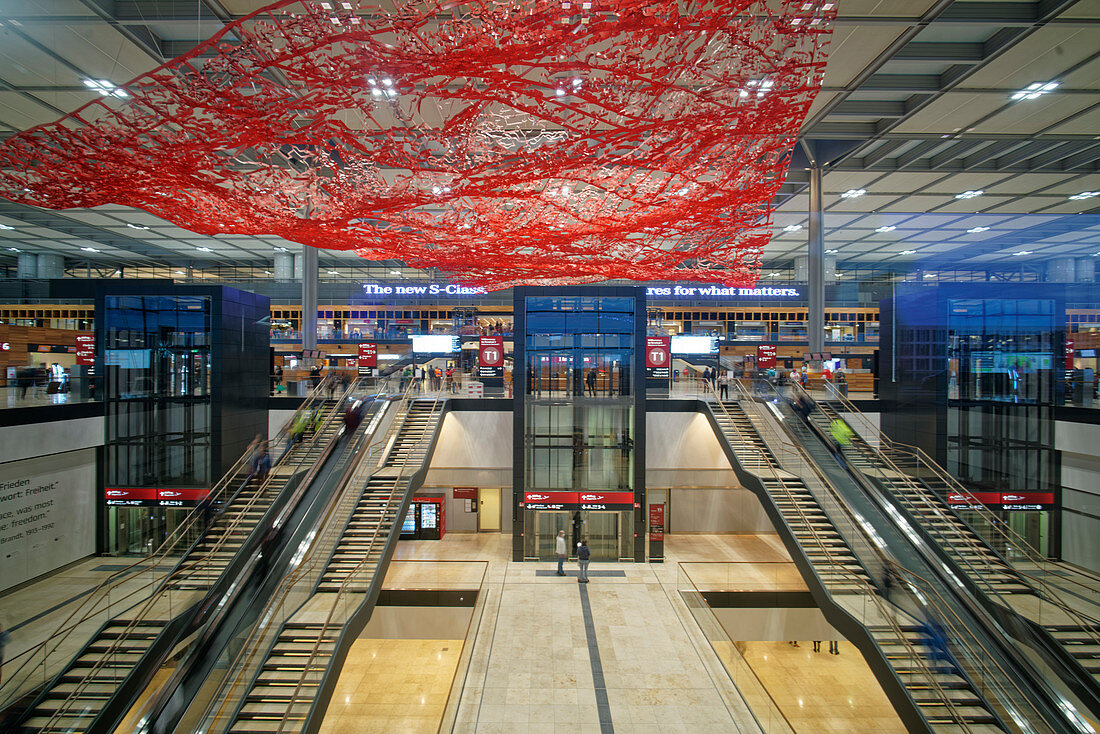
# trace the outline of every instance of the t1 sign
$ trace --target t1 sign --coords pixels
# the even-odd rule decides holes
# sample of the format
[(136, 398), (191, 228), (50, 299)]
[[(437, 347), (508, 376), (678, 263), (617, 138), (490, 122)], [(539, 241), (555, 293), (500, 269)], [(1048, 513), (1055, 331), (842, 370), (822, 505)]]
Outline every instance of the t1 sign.
[(670, 354), (670, 337), (646, 337), (646, 377), (652, 379), (669, 379), (671, 361)]
[(479, 338), (478, 359), (478, 378), (503, 378), (504, 356), (503, 336), (483, 336)]

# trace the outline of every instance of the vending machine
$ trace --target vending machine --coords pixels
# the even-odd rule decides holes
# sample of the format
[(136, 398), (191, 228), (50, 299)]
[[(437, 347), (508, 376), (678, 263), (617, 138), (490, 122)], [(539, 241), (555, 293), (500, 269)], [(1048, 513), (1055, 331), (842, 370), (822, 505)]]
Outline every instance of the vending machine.
[(405, 540), (440, 540), (445, 533), (445, 495), (418, 495), (413, 498), (401, 528), (400, 539)]

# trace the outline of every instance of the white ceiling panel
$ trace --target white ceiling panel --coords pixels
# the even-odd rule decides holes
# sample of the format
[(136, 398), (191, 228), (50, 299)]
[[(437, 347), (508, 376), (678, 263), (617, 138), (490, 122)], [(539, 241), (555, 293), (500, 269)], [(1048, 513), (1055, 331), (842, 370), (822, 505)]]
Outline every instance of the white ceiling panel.
[(1034, 82), (1056, 80), (1069, 68), (1096, 53), (1096, 30), (1060, 25), (1048, 25), (1033, 33), (1022, 41), (999, 56), (995, 64), (991, 64), (971, 76), (968, 83), (980, 87), (1005, 87), (1020, 89)]

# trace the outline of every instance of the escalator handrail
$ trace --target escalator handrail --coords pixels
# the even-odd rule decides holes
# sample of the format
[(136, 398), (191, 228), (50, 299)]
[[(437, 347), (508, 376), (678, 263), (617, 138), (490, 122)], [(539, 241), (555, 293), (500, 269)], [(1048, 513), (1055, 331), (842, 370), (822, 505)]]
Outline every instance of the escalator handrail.
[[(1008, 699), (1015, 701), (1021, 700), (1036, 713), (1041, 721), (1045, 721), (1042, 715), (1028, 697), (1027, 693), (1016, 683), (1015, 677), (1009, 674), (996, 660), (991, 658), (983, 643), (972, 634), (969, 638), (981, 649), (983, 655), (975, 655), (968, 643), (966, 648), (972, 659), (983, 661), (983, 667), (989, 669), (984, 663), (986, 659), (992, 659), (996, 671), (1002, 675), (991, 682), (1000, 690), (1015, 690), (1021, 699)], [(855, 522), (856, 511), (833, 486), (831, 482), (825, 481), (823, 485), (826, 490), (848, 516)], [(958, 619), (957, 614), (947, 604), (937, 606), (935, 610), (940, 618), (944, 619), (950, 616)], [(896, 568), (902, 568), (895, 559), (887, 557), (872, 544), (871, 548), (879, 555), (882, 562)], [(739, 384), (738, 389), (746, 400), (756, 406), (756, 401), (747, 391), (743, 385)], [(1041, 686), (1036, 686), (1044, 691), (1044, 696), (1060, 697), (1060, 695)], [(793, 440), (792, 436), (787, 436), (786, 440), (801, 451), (806, 449)], [(1064, 715), (1069, 711), (1056, 703), (1055, 707)], [(761, 382), (774, 392), (775, 387), (765, 380)], [(809, 463), (820, 476), (820, 471), (811, 459)], [(789, 432), (791, 427), (783, 424), (784, 431)], [(853, 527), (861, 529), (861, 525), (856, 521)], [(905, 569), (910, 575), (917, 576), (913, 571)], [(996, 705), (996, 699), (990, 701), (990, 705)], [(965, 623), (961, 623), (963, 630), (967, 630)], [(943, 601), (942, 597), (937, 592), (936, 597)], [(999, 681), (1008, 681), (1008, 686)], [(782, 399), (776, 391), (776, 396)]]
[[(780, 475), (778, 467), (769, 460), (764, 463), (771, 475), (770, 479), (783, 491), (790, 505), (798, 515), (804, 529), (811, 534), (818, 548), (826, 557), (830, 567), (843, 573), (850, 582), (863, 590), (863, 596), (869, 599), (884, 620), (908, 651), (911, 659), (922, 669), (922, 674), (944, 707), (959, 726), (965, 730), (970, 729), (965, 720), (957, 710), (951, 698), (942, 687), (924, 657), (907, 638), (875, 590), (866, 580), (848, 570), (823, 539), (799, 502), (792, 493), (786, 478)], [(741, 443), (752, 448), (753, 442), (745, 436), (709, 382), (701, 380), (705, 390), (712, 399), (712, 409), (715, 404), (721, 408), (729, 426), (733, 429)], [(826, 582), (818, 576), (811, 560), (810, 565), (820, 585), (831, 597), (833, 593)], [(884, 660), (886, 654), (880, 649)], [(915, 709), (923, 715), (913, 702)], [(877, 642), (871, 639), (877, 647)]]
[[(985, 678), (985, 689), (999, 690), (1017, 708), (1022, 708), (1021, 702), (1033, 711), (1039, 720), (1044, 720), (1042, 715), (1031, 701), (1026, 692), (1016, 684), (1015, 678), (994, 659), (992, 669), (986, 663), (987, 652), (984, 645), (975, 636), (955, 637), (956, 646), (967, 651), (971, 659), (981, 660), (983, 669), (999, 673), (999, 677)], [(811, 457), (806, 456), (802, 463), (813, 471), (823, 488), (846, 516), (850, 527), (863, 535), (867, 532), (858, 518), (859, 514), (824, 475)], [(876, 560), (885, 567), (904, 568), (895, 559), (890, 557), (872, 539), (868, 538), (868, 547), (876, 556)], [(940, 595), (936, 594), (939, 603), (934, 604), (926, 598), (925, 605), (931, 608), (940, 619), (951, 617), (957, 618), (957, 614), (947, 605)], [(790, 450), (801, 455), (805, 454), (805, 448), (787, 434), (790, 427), (781, 422), (784, 432), (775, 436), (777, 440), (790, 445)], [(736, 387), (743, 400), (758, 408), (756, 400), (741, 383), (737, 382)], [(1005, 707), (1005, 703), (998, 698), (987, 699), (992, 713), (992, 707)], [(981, 655), (972, 649), (972, 645), (977, 645), (981, 650)], [(918, 576), (912, 570), (904, 569), (909, 575)], [(765, 382), (768, 387), (774, 390), (773, 386)]]
[[(154, 570), (176, 551), (182, 541), (190, 545), (174, 566), (186, 559), (192, 546), (201, 540), (203, 533), (194, 533), (200, 521), (197, 513), (192, 511), (184, 522), (174, 528), (165, 540), (150, 554), (109, 575), (86, 594), (85, 599), (70, 612), (45, 639), (6, 661), (7, 667), (4, 683), (0, 690), (0, 710), (24, 695), (21, 682), (30, 676), (22, 670), (39, 655), (43, 658), (38, 665), (43, 669), (42, 684), (52, 680), (54, 674), (45, 673), (51, 654), (59, 648), (77, 628), (95, 617), (105, 613), (125, 599), (135, 597), (147, 590), (154, 590), (162, 584), (162, 578), (154, 578), (135, 588), (128, 589), (121, 597), (111, 601), (112, 592), (143, 571), (142, 567)], [(233, 484), (252, 457), (251, 446), (211, 488), (208, 496), (212, 502), (225, 498), (233, 487), (233, 496), (243, 488), (252, 477), (248, 473), (240, 484)], [(322, 381), (309, 395), (298, 410), (303, 410), (315, 400), (322, 389), (327, 389), (327, 381)], [(286, 426), (277, 435), (276, 440), (286, 432)], [(24, 659), (13, 670), (13, 666), (20, 657)], [(105, 601), (107, 605), (101, 609), (98, 605)], [(141, 603), (140, 598), (130, 606)], [(336, 379), (330, 374), (327, 379)]]
[[(1008, 544), (1026, 554), (1031, 562), (1039, 566), (1050, 566), (1067, 569), (1072, 576), (1081, 576), (1096, 582), (1097, 587), (1091, 587), (1073, 578), (1064, 578), (1068, 582), (1081, 586), (1091, 592), (1100, 594), (1100, 575), (1088, 569), (1075, 566), (1071, 567), (1063, 562), (1048, 558), (994, 514), (963, 484), (930, 457), (919, 447), (899, 442), (888, 436), (830, 382), (825, 382), (826, 392), (830, 394), (829, 400), (841, 403), (847, 413), (856, 416), (879, 440), (881, 444), (893, 451), (912, 456), (918, 464), (930, 470), (953, 491), (965, 496), (969, 502), (968, 507), (978, 513), (994, 532), (1002, 536)], [(814, 399), (798, 384), (797, 388), (808, 399)], [(880, 455), (885, 453), (868, 443), (868, 447)]]
[[(352, 580), (368, 563), (382, 529), (381, 521), (375, 528), (362, 559), (347, 575), (341, 584), (330, 607), (329, 613), (317, 637), (308, 659), (303, 667), (303, 671), (287, 705), (288, 710), (301, 698), (301, 688), (318, 655), (322, 641), (334, 622), (334, 615)], [(383, 511), (381, 517), (388, 517), (396, 497), (400, 503), (404, 493), (398, 489), (405, 478), (406, 469), (413, 453), (413, 449), (407, 449), (404, 454), (401, 465), (396, 474), (386, 506)], [(420, 447), (438, 427), (426, 420), (414, 447)], [(441, 406), (438, 392), (434, 397), (430, 410), (433, 415)], [(289, 717), (284, 717), (275, 734), (284, 734)], [(399, 516), (390, 528), (389, 533), (400, 532)], [(306, 718), (307, 723), (311, 717), (316, 707), (315, 699)], [(380, 583), (385, 579), (380, 579), (376, 572), (372, 582)], [(422, 461), (427, 462), (429, 458), (426, 454)], [(340, 622), (338, 626), (343, 627), (345, 622)]]
[[(300, 565), (281, 582), (278, 590), (266, 604), (258, 618), (275, 620), (278, 616), (271, 611), (278, 609), (297, 585), (320, 567), (322, 571), (328, 562), (328, 555), (318, 559), (311, 549)], [(396, 418), (404, 411), (406, 416), (412, 393), (419, 388), (414, 382), (410, 382), (395, 412), (395, 416), (387, 430), (380, 438), (373, 440), (367, 450), (358, 452), (361, 457), (356, 463), (355, 472), (364, 467), (370, 467), (375, 456), (384, 455), (391, 440), (399, 431), (401, 422)], [(223, 717), (227, 707), (233, 706), (235, 689), (250, 685), (250, 681), (239, 673), (232, 681), (227, 680), (218, 686), (201, 718), (205, 725), (204, 729), (209, 732), (214, 731), (212, 724)], [(263, 630), (259, 624), (253, 629), (228, 667), (232, 671), (248, 671), (252, 659), (259, 655), (266, 655), (266, 650), (260, 643)], [(344, 484), (349, 489), (357, 485), (354, 473), (353, 478)], [(343, 532), (343, 525), (330, 525), (338, 534)], [(340, 502), (331, 505), (334, 509)]]
[[(182, 562), (191, 558), (190, 549), (179, 564), (161, 580), (157, 588), (142, 603), (142, 608), (127, 621), (127, 625), (110, 645), (98, 655), (93, 665), (82, 670), (83, 675), (80, 682), (71, 690), (66, 698), (55, 710), (47, 726), (59, 717), (66, 715), (71, 702), (77, 701), (88, 685), (92, 684), (96, 675), (110, 660), (115, 651), (129, 642), (129, 636), (133, 629), (147, 621), (158, 601), (162, 600), (162, 592), (171, 592), (169, 585), (180, 575), (187, 577), (197, 572), (193, 564), (182, 573)], [(275, 476), (270, 472), (267, 480), (253, 495), (245, 506), (223, 528), (216, 542), (198, 556), (198, 563), (211, 561), (242, 523), (245, 516), (264, 496), (264, 490)], [(351, 392), (353, 386), (347, 390), (315, 429), (310, 448), (316, 448), (324, 431), (336, 418), (347, 394)], [(291, 475), (300, 471), (303, 464), (307, 462), (308, 449), (303, 453)], [(326, 454), (338, 439), (338, 435), (334, 435), (324, 450)], [(251, 546), (247, 538), (242, 544), (239, 552), (244, 552)], [(318, 462), (315, 458), (308, 472), (316, 472)], [(326, 390), (337, 379), (332, 375), (332, 380), (325, 383)], [(257, 532), (259, 525), (251, 529), (250, 534)], [(212, 589), (217, 585), (213, 579), (210, 585)], [(289, 447), (281, 459), (290, 454)], [(226, 569), (234, 563), (230, 559)]]
[[(174, 695), (175, 691), (185, 678), (188, 670), (192, 663), (185, 662), (180, 665), (167, 683), (160, 687), (159, 691), (142, 707), (137, 717), (152, 721), (155, 716), (160, 716)], [(358, 444), (370, 433), (365, 433), (354, 445), (347, 447), (348, 455), (347, 463), (336, 486), (341, 488), (358, 467), (362, 454), (358, 450)], [(324, 527), (332, 512), (342, 498), (341, 491), (334, 491), (330, 496), (320, 517), (315, 523), (315, 527)], [(222, 620), (217, 617), (202, 621), (205, 630), (192, 629), (189, 634), (197, 634), (195, 644), (201, 644), (202, 636), (208, 636)], [(388, 407), (390, 400), (376, 395), (381, 402), (378, 413), (383, 414)], [(295, 505), (303, 492), (298, 491), (295, 496), (285, 503), (289, 507)], [(222, 603), (220, 600), (218, 606), (224, 609), (227, 614), (233, 603)], [(299, 490), (309, 486), (309, 481), (304, 481), (299, 484)], [(356, 385), (353, 385), (344, 398), (356, 391)], [(338, 434), (333, 440), (332, 445), (339, 439)], [(250, 569), (244, 568), (244, 574), (248, 573)], [(275, 525), (281, 524), (276, 520)], [(363, 381), (358, 379), (357, 384)], [(321, 464), (319, 459), (317, 466)]]

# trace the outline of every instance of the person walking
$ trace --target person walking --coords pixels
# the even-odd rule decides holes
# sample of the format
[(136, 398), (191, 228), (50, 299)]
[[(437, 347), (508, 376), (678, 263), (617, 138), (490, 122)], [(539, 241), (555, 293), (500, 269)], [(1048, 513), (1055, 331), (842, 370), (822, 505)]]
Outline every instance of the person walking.
[(728, 392), (730, 379), (727, 372), (723, 371), (718, 379), (719, 391), (719, 396), (720, 400), (728, 400), (729, 396)]
[(317, 388), (320, 383), (321, 377), (321, 367), (315, 364), (310, 370), (309, 374), (312, 388)]
[(555, 540), (555, 552), (557, 556), (557, 576), (566, 576), (563, 566), (567, 556), (568, 548), (564, 530), (559, 530), (558, 534)]
[(260, 444), (257, 455), (253, 459), (252, 473), (256, 479), (258, 484), (262, 486), (266, 481), (269, 475), (272, 463), (270, 455), (268, 451), (268, 443), (265, 441)]
[(595, 369), (590, 369), (585, 376), (586, 395), (593, 397), (596, 397), (596, 389), (597, 377)]
[(578, 548), (578, 556), (579, 574), (578, 579), (579, 583), (589, 583), (588, 570), (590, 562), (590, 551), (586, 539), (582, 539)]

